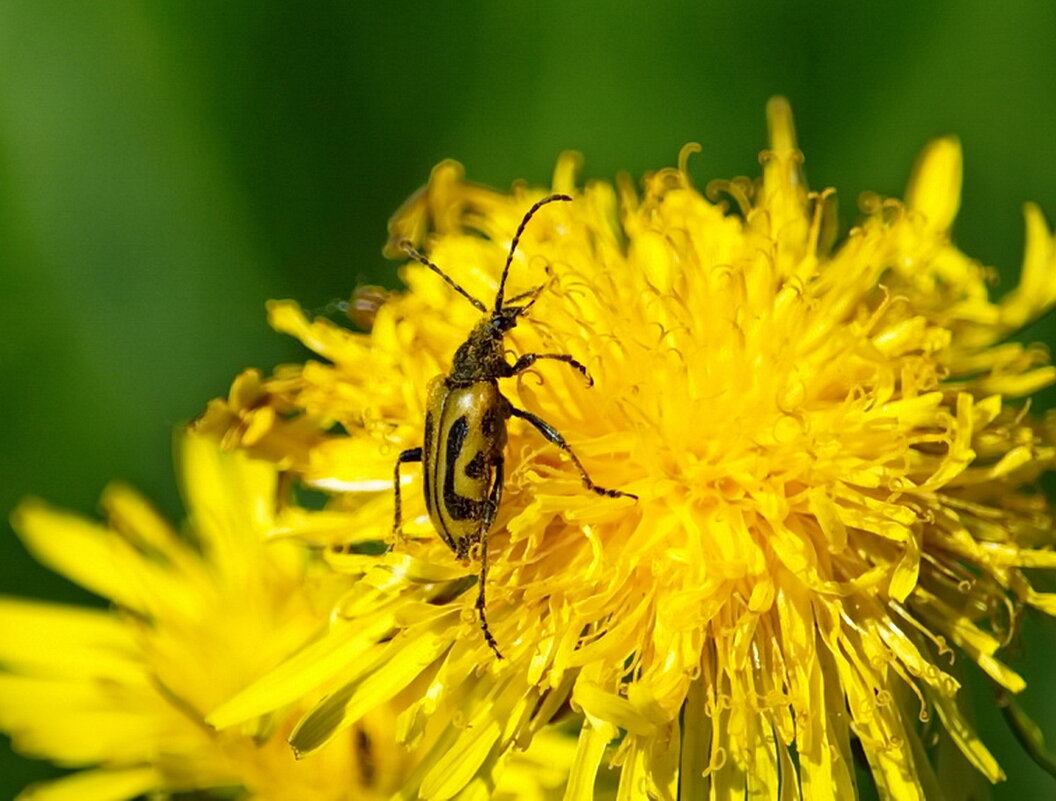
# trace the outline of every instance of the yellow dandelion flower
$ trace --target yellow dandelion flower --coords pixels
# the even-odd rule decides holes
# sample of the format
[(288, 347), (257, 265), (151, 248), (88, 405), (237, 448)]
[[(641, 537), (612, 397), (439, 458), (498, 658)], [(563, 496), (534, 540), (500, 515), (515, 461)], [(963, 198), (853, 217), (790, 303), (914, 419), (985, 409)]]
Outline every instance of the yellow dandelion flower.
[[(1056, 301), (1056, 243), (1038, 208), (1027, 206), (1027, 250), (1020, 286), (992, 301), (987, 270), (958, 250), (949, 238), (962, 180), (959, 142), (941, 138), (920, 156), (904, 201), (866, 196), (860, 223), (836, 243), (832, 193), (808, 191), (787, 102), (769, 104), (770, 147), (762, 156), (762, 178), (713, 183), (703, 195), (680, 166), (648, 176), (640, 196), (626, 181), (575, 186), (576, 158), (560, 160), (551, 189), (576, 199), (544, 207), (526, 230), (514, 257), (509, 294), (543, 286), (529, 316), (504, 340), (512, 353), (565, 353), (587, 367), (595, 383), (550, 362), (501, 383), (504, 395), (560, 430), (597, 483), (637, 494), (638, 501), (590, 494), (568, 457), (521, 420), (510, 420), (504, 498), (488, 537), (487, 618), (504, 660), (488, 650), (474, 611), (476, 563), (459, 561), (432, 529), (425, 511), (419, 470), (403, 469), (404, 538), (383, 556), (335, 547), (329, 561), (360, 583), (341, 603), (329, 633), (209, 717), (220, 728), (244, 722), (294, 700), (319, 699), (292, 734), (291, 744), (304, 756), (395, 697), (403, 707), (396, 730), (401, 743), (436, 743), (395, 797), (442, 801), (496, 772), (512, 749), (523, 748), (570, 707), (580, 716), (579, 741), (565, 799), (591, 799), (603, 762), (618, 767), (619, 798), (857, 798), (853, 751), (860, 747), (883, 799), (924, 799), (937, 782), (927, 751), (939, 739), (992, 782), (1004, 774), (963, 713), (952, 659), (976, 665), (1000, 687), (1018, 693), (1025, 681), (995, 656), (1026, 606), (1056, 613), (1056, 598), (1034, 590), (1024, 569), (1056, 567), (1049, 508), (1035, 481), (1056, 459), (1052, 434), (1030, 417), (1023, 398), (1056, 378), (1045, 349), (1005, 339)], [(288, 467), (309, 485), (329, 491), (354, 524), (340, 537), (318, 536), (321, 544), (391, 539), (393, 463), (399, 451), (422, 444), (428, 381), (449, 371), (453, 353), (481, 316), (436, 275), (414, 262), (403, 269), (408, 289), (378, 309), (370, 334), (357, 334), (321, 318), (310, 322), (291, 301), (271, 304), (272, 325), (299, 338), (327, 361), (283, 368), (274, 378), (244, 377), (274, 413), (228, 401), (215, 403), (200, 424)], [(492, 299), (514, 229), (543, 191), (519, 185), (507, 194), (466, 183), (457, 165), (445, 163), (393, 219), (391, 243), (410, 238), (474, 297)], [(294, 448), (282, 444), (302, 424), (312, 432)]]
[[(396, 744), (394, 716), (382, 707), (371, 711), (310, 764), (296, 761), (285, 740), (304, 709), (285, 709), (247, 726), (218, 733), (205, 723), (206, 713), (289, 657), (324, 630), (331, 609), (350, 583), (287, 536), (334, 525), (334, 517), (276, 510), (279, 475), (273, 464), (219, 451), (210, 440), (192, 436), (182, 441), (182, 472), (192, 526), (192, 539), (181, 536), (128, 487), (112, 486), (102, 498), (111, 523), (103, 526), (30, 500), (15, 512), (15, 523), (29, 548), (46, 564), (115, 604), (112, 612), (12, 598), (0, 598), (0, 725), (21, 752), (83, 770), (57, 781), (28, 788), (19, 798), (36, 801), (111, 801), (200, 790), (218, 792), (224, 797), (302, 801), (387, 798), (415, 766), (414, 754)], [(550, 736), (545, 767), (533, 753), (518, 759), (510, 775), (520, 786), (505, 786), (507, 798), (541, 799), (564, 782), (573, 753)]]

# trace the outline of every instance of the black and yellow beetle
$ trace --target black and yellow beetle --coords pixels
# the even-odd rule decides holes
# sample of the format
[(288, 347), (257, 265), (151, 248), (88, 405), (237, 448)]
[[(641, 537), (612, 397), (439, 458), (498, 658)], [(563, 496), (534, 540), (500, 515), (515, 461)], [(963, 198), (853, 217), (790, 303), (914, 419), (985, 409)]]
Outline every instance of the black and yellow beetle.
[(487, 570), (487, 535), (500, 504), (504, 478), (504, 448), (507, 440), (506, 422), (511, 416), (523, 419), (569, 456), (588, 490), (607, 497), (638, 496), (596, 485), (561, 434), (538, 416), (513, 406), (499, 391), (496, 379), (516, 376), (542, 358), (561, 361), (578, 370), (591, 386), (593, 382), (583, 364), (564, 354), (523, 354), (512, 364), (508, 363), (503, 346), (504, 336), (530, 308), (543, 287), (539, 286), (505, 302), (504, 291), (509, 269), (520, 238), (529, 220), (543, 205), (556, 201), (572, 201), (571, 196), (555, 194), (536, 202), (524, 216), (514, 236), (499, 283), (491, 311), (404, 240), (400, 245), (407, 255), (435, 272), (485, 316), (454, 354), (451, 372), (431, 380), (428, 393), (423, 446), (406, 450), (399, 455), (394, 472), (395, 516), (393, 534), (398, 537), (401, 528), (400, 465), (422, 461), (425, 503), (430, 519), (438, 534), (459, 559), (469, 559), (478, 545), (481, 564), (476, 605), (484, 638), (496, 655), (503, 658), (488, 625), (485, 610), (485, 585)]

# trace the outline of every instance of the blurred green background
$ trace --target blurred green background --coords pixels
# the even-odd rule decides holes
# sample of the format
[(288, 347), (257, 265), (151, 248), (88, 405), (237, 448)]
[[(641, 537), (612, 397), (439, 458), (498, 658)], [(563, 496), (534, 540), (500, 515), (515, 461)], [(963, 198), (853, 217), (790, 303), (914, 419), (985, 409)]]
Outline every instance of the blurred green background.
[[(172, 428), (194, 416), (241, 368), (300, 357), (298, 347), (266, 328), (262, 306), (267, 298), (292, 297), (318, 308), (365, 280), (392, 284), (394, 267), (380, 256), (388, 216), (445, 156), (462, 160), (471, 179), (503, 187), (518, 177), (546, 184), (557, 153), (574, 148), (586, 154), (585, 178), (671, 166), (683, 142), (699, 140), (705, 149), (690, 162), (697, 181), (757, 172), (757, 152), (765, 145), (764, 102), (777, 92), (792, 99), (811, 185), (838, 187), (845, 225), (862, 189), (900, 194), (918, 149), (935, 134), (958, 133), (966, 152), (966, 192), (956, 236), (966, 252), (1001, 269), (1006, 289), (1017, 273), (1022, 245), (1021, 202), (1034, 199), (1056, 218), (1056, 4), (1026, 1), (945, 3), (743, 2), (735, 3), (463, 0), (422, 3), (109, 0), (97, 3), (0, 0), (0, 401), (6, 426), (0, 445), (0, 510), (4, 515), (27, 493), (91, 514), (104, 483), (119, 476), (145, 490), (169, 515), (179, 515), (169, 450)], [(1011, 777), (992, 794), (995, 799), (1056, 798), (1056, 783), (1021, 753), (979, 686), (979, 725)], [(1032, 683), (1026, 701), (1056, 739), (1055, 627), (1036, 623), (1016, 663)], [(30, 561), (7, 528), (0, 535), (0, 592), (90, 602), (94, 600)], [(0, 799), (52, 769), (13, 757), (0, 743)], [(1053, 342), (1052, 316), (1027, 334)]]

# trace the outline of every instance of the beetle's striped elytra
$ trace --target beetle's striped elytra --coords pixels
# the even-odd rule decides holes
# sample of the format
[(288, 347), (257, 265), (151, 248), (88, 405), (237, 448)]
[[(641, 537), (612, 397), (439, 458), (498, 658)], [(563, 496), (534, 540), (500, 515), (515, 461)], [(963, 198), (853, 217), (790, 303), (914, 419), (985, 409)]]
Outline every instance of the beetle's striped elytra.
[(448, 388), (442, 378), (437, 378), (431, 387), (423, 440), (423, 481), (427, 511), (438, 533), (459, 558), (466, 558), (480, 528), (485, 532), (496, 510), (488, 504), (494, 487), (500, 485), (502, 476), (492, 476), (493, 468), (501, 471), (506, 435), (503, 413), (506, 402), (494, 381), (477, 383), (468, 387)]
[(432, 379), (428, 392), (422, 447), (405, 450), (398, 457), (394, 472), (394, 536), (399, 537), (401, 527), (400, 466), (405, 463), (422, 462), (425, 504), (431, 521), (439, 536), (460, 560), (472, 558), (478, 549), (481, 564), (476, 605), (484, 638), (499, 659), (503, 658), (486, 617), (487, 537), (501, 501), (504, 477), (504, 450), (507, 438), (506, 421), (511, 417), (522, 418), (568, 455), (587, 489), (605, 497), (638, 497), (633, 494), (597, 486), (562, 435), (550, 424), (530, 412), (516, 408), (500, 393), (496, 379), (515, 376), (543, 359), (563, 362), (579, 372), (590, 385), (594, 384), (584, 365), (567, 354), (526, 353), (510, 365), (503, 349), (503, 337), (532, 306), (543, 285), (504, 301), (505, 285), (518, 242), (528, 222), (541, 207), (554, 201), (572, 201), (571, 196), (555, 194), (536, 202), (524, 216), (511, 243), (491, 310), (405, 241), (399, 243), (407, 255), (436, 273), (484, 315), (455, 353), (449, 374)]

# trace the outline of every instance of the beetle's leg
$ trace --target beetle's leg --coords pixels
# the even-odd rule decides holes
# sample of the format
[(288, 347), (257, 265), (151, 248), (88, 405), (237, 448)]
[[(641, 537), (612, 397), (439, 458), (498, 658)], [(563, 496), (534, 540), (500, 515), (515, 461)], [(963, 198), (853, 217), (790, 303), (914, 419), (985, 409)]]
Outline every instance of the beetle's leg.
[(638, 499), (637, 495), (627, 492), (605, 488), (595, 484), (578, 458), (562, 435), (551, 425), (537, 416), (527, 411), (514, 408), (512, 404), (508, 406), (510, 414), (525, 420), (532, 424), (547, 440), (561, 449), (568, 455), (579, 472), (586, 487), (597, 494), (609, 497), (628, 497)]
[(402, 451), (399, 455), (394, 468), (394, 517), (393, 532), (394, 538), (398, 541), (402, 540), (402, 536), (400, 476), (400, 466), (405, 463), (422, 462), (423, 449), (419, 447)]
[(482, 520), (482, 540), (486, 538), (501, 502), (504, 474), (504, 456), (498, 455), (493, 463), (494, 470), (493, 483), (488, 500), (485, 505)]
[(546, 354), (531, 353), (520, 356), (512, 367), (510, 375), (515, 375), (529, 368), (537, 361), (541, 359), (549, 359), (564, 362), (568, 364), (582, 374), (587, 381), (588, 386), (593, 386), (593, 380), (589, 373), (584, 365), (569, 355), (563, 354)]
[(486, 616), (485, 590), (487, 571), (487, 554), (488, 534), (501, 500), (502, 489), (504, 478), (504, 460), (500, 455), (494, 463), (495, 470), (492, 488), (485, 508), (480, 531), (480, 549), (481, 569), (478, 584), (478, 594), (476, 605), (480, 621), (481, 628), (486, 642), (499, 659), (503, 658), (496, 641), (490, 630)]

